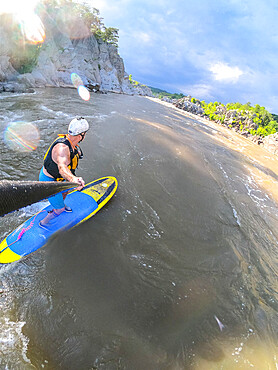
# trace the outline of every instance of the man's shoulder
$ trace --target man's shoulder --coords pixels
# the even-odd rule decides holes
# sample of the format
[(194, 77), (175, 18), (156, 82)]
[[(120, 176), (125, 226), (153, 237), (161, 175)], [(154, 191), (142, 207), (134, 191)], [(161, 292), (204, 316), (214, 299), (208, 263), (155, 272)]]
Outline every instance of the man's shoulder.
[(53, 147), (53, 150), (54, 152), (59, 151), (66, 151), (70, 152), (69, 146), (65, 143), (59, 142)]

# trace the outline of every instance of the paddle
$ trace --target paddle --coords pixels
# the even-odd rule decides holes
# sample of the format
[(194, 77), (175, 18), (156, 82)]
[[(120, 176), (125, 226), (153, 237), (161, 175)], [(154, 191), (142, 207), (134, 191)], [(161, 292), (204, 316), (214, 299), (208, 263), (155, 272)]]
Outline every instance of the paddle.
[(57, 182), (52, 181), (48, 182), (38, 181), (16, 181), (2, 180), (0, 183), (0, 217), (26, 206), (47, 198), (60, 192), (64, 190), (71, 189), (79, 186), (81, 184), (69, 182)]

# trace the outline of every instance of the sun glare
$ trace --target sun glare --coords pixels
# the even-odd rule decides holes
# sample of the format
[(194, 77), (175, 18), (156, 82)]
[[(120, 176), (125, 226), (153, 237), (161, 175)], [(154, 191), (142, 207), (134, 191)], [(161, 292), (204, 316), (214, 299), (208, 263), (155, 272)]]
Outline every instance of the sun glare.
[(21, 27), (22, 32), (26, 39), (31, 43), (35, 44), (43, 42), (45, 37), (45, 33), (43, 24), (38, 15), (37, 15), (33, 12), (34, 13), (25, 12), (27, 13), (16, 14), (16, 18), (19, 23)]
[(44, 26), (41, 20), (38, 15), (34, 11), (35, 7), (39, 0), (29, 0), (25, 1), (19, 0), (10, 0), (0, 4), (0, 14), (12, 14), (16, 22), (20, 25), (21, 31), (27, 42), (34, 44), (40, 43), (44, 41), (45, 35)]

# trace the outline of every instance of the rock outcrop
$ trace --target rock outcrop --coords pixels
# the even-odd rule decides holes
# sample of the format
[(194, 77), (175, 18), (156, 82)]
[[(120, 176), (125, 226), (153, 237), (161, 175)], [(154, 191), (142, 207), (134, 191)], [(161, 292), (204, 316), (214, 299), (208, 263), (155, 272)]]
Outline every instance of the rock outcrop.
[(277, 133), (270, 135), (267, 136), (263, 139), (263, 143), (262, 143), (265, 148), (266, 149), (272, 153), (278, 155), (278, 131)]
[(188, 96), (173, 102), (174, 105), (179, 108), (189, 112), (193, 114), (199, 115), (203, 116), (204, 112), (204, 111), (199, 100), (194, 98), (194, 99), (190, 96)]
[[(259, 145), (261, 145), (270, 152), (274, 154), (278, 155), (278, 133), (273, 134), (265, 137), (258, 135), (254, 135), (249, 132), (252, 130), (256, 130), (259, 126), (252, 120), (257, 116), (250, 111), (232, 110), (228, 110), (224, 105), (218, 105), (214, 113), (214, 117), (213, 121), (235, 131)], [(175, 106), (188, 112), (192, 114), (198, 115), (206, 119), (210, 119), (205, 113), (204, 109), (202, 107), (200, 100), (191, 97), (191, 96), (187, 96), (183, 98), (178, 100), (173, 100), (172, 102)]]
[(93, 91), (112, 92), (130, 94), (136, 94), (152, 96), (151, 90), (147, 87), (139, 84), (136, 88), (130, 83), (128, 74), (125, 71), (124, 63), (118, 52), (117, 47), (97, 39), (91, 33), (88, 37), (77, 39), (72, 39), (68, 33), (62, 30), (54, 32), (50, 29), (44, 42), (39, 50), (39, 54), (36, 62), (32, 69), (29, 73), (19, 73), (13, 64), (13, 51), (9, 46), (7, 31), (0, 27), (0, 91), (17, 91), (22, 92), (29, 88), (50, 86), (55, 87), (73, 87), (71, 79), (71, 73), (76, 73), (81, 77), (83, 84)]

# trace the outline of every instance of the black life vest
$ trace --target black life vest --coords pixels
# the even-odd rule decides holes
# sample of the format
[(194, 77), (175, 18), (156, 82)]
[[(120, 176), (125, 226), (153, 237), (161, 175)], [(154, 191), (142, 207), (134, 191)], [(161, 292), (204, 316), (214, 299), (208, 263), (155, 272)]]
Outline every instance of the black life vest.
[(83, 156), (83, 154), (81, 149), (77, 144), (75, 148), (76, 149), (73, 149), (70, 142), (67, 138), (66, 135), (58, 135), (58, 136), (50, 146), (47, 151), (44, 157), (44, 166), (48, 173), (56, 179), (56, 181), (64, 181), (64, 179), (59, 172), (58, 165), (53, 161), (52, 156), (52, 151), (55, 145), (59, 144), (60, 143), (64, 144), (68, 146), (70, 151), (70, 162), (68, 166), (69, 170), (71, 171), (74, 176), (75, 174), (75, 170), (78, 166), (79, 157), (81, 160)]

